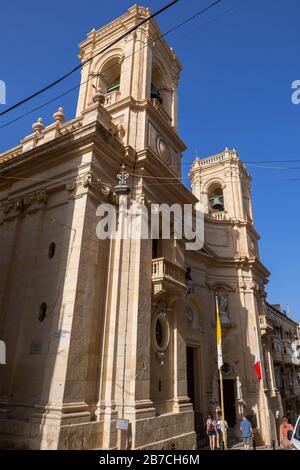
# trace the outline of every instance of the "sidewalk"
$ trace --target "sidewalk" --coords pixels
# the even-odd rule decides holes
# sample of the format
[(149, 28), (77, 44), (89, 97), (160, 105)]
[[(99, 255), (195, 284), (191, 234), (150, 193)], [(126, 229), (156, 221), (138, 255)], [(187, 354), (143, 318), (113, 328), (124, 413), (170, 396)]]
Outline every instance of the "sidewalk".
[[(244, 447), (243, 442), (239, 442), (228, 447), (228, 451), (236, 450), (243, 451), (244, 451)], [(258, 446), (257, 445), (256, 450), (272, 451), (273, 449), (269, 447), (265, 446)], [(209, 446), (206, 446), (201, 449), (202, 450), (209, 450)], [(254, 448), (250, 447), (250, 451), (253, 451), (253, 449)], [(277, 446), (276, 450), (280, 450)]]
[[(228, 449), (229, 450), (243, 450), (244, 448), (243, 442), (238, 442), (240, 443), (235, 444)], [(257, 445), (256, 450), (265, 450), (269, 451), (273, 450), (273, 449), (269, 447), (264, 445), (265, 446), (258, 446)], [(252, 450), (253, 452), (253, 449), (254, 448), (250, 447), (250, 451)], [(278, 449), (279, 448), (275, 449), (278, 450)]]

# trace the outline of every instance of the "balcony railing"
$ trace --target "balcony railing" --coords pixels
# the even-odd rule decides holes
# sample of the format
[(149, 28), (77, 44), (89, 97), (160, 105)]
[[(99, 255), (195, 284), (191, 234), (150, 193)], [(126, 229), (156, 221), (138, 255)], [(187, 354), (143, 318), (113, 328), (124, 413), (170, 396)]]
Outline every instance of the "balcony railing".
[(225, 211), (215, 211), (217, 212), (210, 211), (209, 213), (209, 217), (214, 219), (217, 220), (225, 220), (226, 216)]
[(168, 114), (163, 108), (160, 104), (158, 100), (154, 98), (152, 98), (151, 101), (154, 107), (167, 123), (170, 125), (172, 124), (172, 119)]
[(293, 364), (292, 355), (292, 354), (288, 352), (284, 352), (286, 353), (283, 353), (283, 359), (285, 363), (289, 364)]
[(194, 162), (195, 167), (198, 166), (206, 166), (218, 163), (226, 159), (230, 159), (234, 157), (238, 157), (236, 150), (232, 150), (226, 149), (225, 151), (220, 153), (200, 160), (196, 160), (195, 164)]
[(268, 333), (272, 331), (273, 330), (273, 326), (271, 320), (265, 315), (260, 315), (259, 318), (259, 322), (261, 333), (263, 335)]
[(152, 281), (154, 289), (154, 293), (157, 293), (163, 290), (171, 289), (186, 288), (186, 284), (185, 279), (186, 270), (174, 263), (170, 261), (165, 258), (158, 258), (152, 260)]
[(277, 351), (273, 350), (272, 353), (272, 357), (275, 362), (283, 362), (283, 356), (282, 352)]
[(109, 106), (117, 102), (120, 98), (120, 91), (116, 89), (106, 94), (105, 97), (104, 106)]

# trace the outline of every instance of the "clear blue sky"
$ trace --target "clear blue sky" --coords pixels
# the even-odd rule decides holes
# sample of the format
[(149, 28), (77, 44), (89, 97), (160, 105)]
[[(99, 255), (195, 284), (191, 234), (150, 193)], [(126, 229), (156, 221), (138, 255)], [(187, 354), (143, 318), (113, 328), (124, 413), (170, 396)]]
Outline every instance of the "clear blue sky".
[[(175, 49), (184, 67), (180, 88), (180, 133), (188, 148), (183, 160), (183, 173), (187, 174), (196, 149), (201, 157), (216, 153), (227, 147), (235, 147), (244, 161), (263, 161), (300, 159), (300, 107), (291, 104), (291, 82), (300, 78), (299, 61), (300, 27), (300, 0), (249, 0), (227, 14), (222, 13), (238, 4), (241, 0), (225, 0), (211, 11), (169, 36), (168, 41)], [(93, 27), (98, 28), (125, 12), (133, 2), (121, 0), (111, 2), (67, 0), (52, 3), (45, 8), (38, 0), (18, 1), (1, 3), (1, 27), (0, 32), (1, 54), (0, 79), (7, 82), (7, 104), (10, 105), (61, 75), (77, 64), (78, 44)], [(288, 181), (293, 178), (300, 178), (300, 162), (293, 164), (264, 163), (265, 167), (278, 167), (276, 169), (247, 166), (253, 177), (253, 200), (256, 228), (261, 235), (260, 252), (263, 261), (272, 273), (268, 289), (268, 300), (273, 303), (289, 304), (294, 318), (300, 320), (299, 267), (300, 263), (299, 236), (300, 225), (298, 205), (300, 181)], [(77, 95), (76, 91), (7, 128), (0, 129), (0, 152), (17, 144), (22, 137), (30, 133), (32, 124), (40, 114), (46, 123), (51, 123), (53, 111), (60, 105), (64, 107), (68, 119), (74, 116)], [(158, 19), (161, 29), (165, 31), (213, 0), (181, 0), (181, 2)], [(75, 74), (53, 90), (0, 120), (0, 125), (61, 93), (79, 83), (79, 74)], [(165, 4), (167, 0), (146, 1), (141, 4), (155, 10)]]

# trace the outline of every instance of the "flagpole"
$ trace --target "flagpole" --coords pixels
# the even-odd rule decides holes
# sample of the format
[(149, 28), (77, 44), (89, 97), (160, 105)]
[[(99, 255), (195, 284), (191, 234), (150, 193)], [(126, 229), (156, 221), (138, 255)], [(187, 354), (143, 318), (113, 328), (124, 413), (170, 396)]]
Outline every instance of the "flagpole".
[(223, 385), (223, 381), (222, 370), (220, 367), (219, 371), (220, 387), (221, 404), (222, 424), (222, 435), (224, 442), (224, 447), (227, 451), (227, 431), (225, 425), (224, 403)]
[(216, 327), (217, 333), (217, 347), (218, 351), (217, 356), (218, 360), (219, 380), (220, 386), (221, 408), (222, 431), (222, 436), (224, 444), (224, 448), (227, 450), (227, 431), (225, 425), (224, 401), (223, 384), (222, 367), (223, 363), (222, 354), (221, 328), (219, 312), (218, 296), (216, 294), (215, 298), (216, 304), (216, 321), (217, 329)]

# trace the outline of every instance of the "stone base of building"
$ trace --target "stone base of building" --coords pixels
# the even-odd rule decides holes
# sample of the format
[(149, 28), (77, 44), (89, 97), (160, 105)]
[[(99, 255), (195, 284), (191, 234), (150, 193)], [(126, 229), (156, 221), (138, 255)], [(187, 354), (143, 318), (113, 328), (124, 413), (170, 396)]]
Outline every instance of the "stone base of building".
[[(0, 424), (0, 449), (65, 450), (76, 450), (103, 449), (104, 421), (95, 421), (91, 422), (61, 425), (57, 423), (39, 423), (8, 419), (1, 419)], [(192, 450), (196, 448), (196, 435), (194, 429), (194, 415), (192, 411), (174, 413), (138, 420), (132, 422), (132, 435), (129, 434), (128, 447), (134, 449), (154, 450), (169, 449), (177, 449)], [(110, 432), (112, 433), (111, 448), (117, 449), (117, 440), (116, 421), (112, 420)]]
[(184, 434), (180, 436), (175, 436), (169, 439), (162, 440), (158, 442), (153, 443), (149, 445), (139, 447), (135, 450), (196, 450), (196, 432), (192, 432), (188, 434)]
[(135, 436), (134, 449), (152, 449), (156, 450), (176, 448), (177, 449), (192, 450), (196, 448), (196, 434), (194, 430), (194, 411), (185, 411), (187, 412), (173, 413), (136, 421), (134, 424), (135, 428)]
[(60, 426), (56, 424), (41, 425), (40, 423), (31, 423), (13, 420), (0, 420), (0, 449), (27, 450), (84, 450), (101, 448), (103, 437), (103, 421)]

